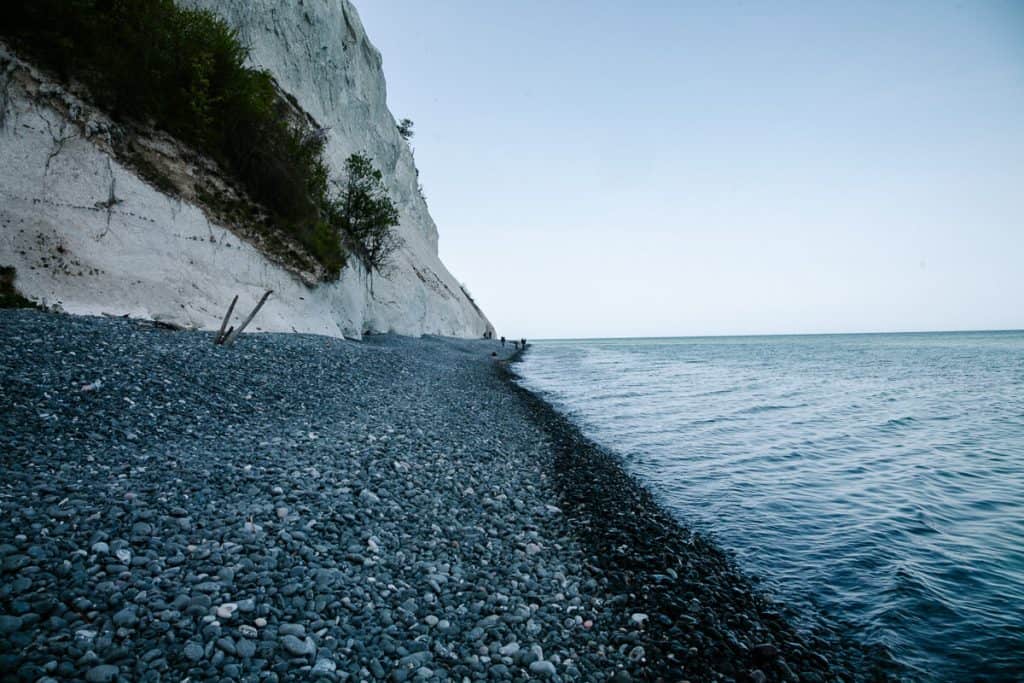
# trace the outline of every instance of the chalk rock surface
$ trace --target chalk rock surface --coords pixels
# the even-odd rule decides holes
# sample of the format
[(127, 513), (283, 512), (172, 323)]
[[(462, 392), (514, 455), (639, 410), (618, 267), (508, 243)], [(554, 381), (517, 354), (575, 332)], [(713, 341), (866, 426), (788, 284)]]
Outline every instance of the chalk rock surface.
[(110, 141), (114, 123), (0, 43), (0, 265), (17, 267), (17, 288), (32, 299), (78, 314), (112, 314), (155, 319), (203, 329), (216, 328), (233, 295), (240, 295), (239, 310), (245, 314), (268, 288), (275, 292), (249, 330), (292, 331), (354, 337), (370, 332), (480, 337), (491, 325), (439, 259), (437, 229), (420, 194), (412, 153), (387, 107), (381, 57), (368, 40), (354, 7), (346, 0), (179, 0), (181, 5), (208, 8), (225, 18), (250, 48), (252, 65), (271, 71), (280, 86), (329, 133), (325, 152), (333, 175), (340, 178), (344, 160), (353, 152), (367, 153), (383, 173), (400, 215), (399, 236), (402, 244), (387, 272), (369, 277), (352, 259), (337, 282), (309, 286), (301, 277), (273, 261), (226, 226), (211, 220), (199, 206), (161, 192), (115, 158)]

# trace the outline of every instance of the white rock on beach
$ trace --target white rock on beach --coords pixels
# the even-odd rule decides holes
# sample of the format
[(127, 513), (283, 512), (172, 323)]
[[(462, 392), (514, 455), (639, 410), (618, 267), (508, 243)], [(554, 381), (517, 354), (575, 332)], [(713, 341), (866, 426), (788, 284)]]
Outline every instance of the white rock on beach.
[(216, 608), (216, 614), (219, 619), (230, 619), (238, 608), (237, 603), (225, 603)]

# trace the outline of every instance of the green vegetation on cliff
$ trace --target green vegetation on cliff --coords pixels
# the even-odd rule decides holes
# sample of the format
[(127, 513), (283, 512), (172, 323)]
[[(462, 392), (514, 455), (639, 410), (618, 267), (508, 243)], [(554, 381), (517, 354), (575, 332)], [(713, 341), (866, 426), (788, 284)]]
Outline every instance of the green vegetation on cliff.
[[(172, 0), (14, 0), (6, 9), (0, 32), (28, 55), (66, 80), (76, 79), (87, 87), (92, 98), (116, 119), (149, 122), (211, 157), (237, 180), (249, 196), (267, 210), (272, 228), (295, 239), (323, 266), (329, 278), (337, 277), (346, 262), (346, 244), (362, 245), (362, 235), (347, 234), (343, 198), (332, 193), (323, 153), (325, 134), (297, 116), (278, 92), (270, 73), (245, 67), (247, 52), (234, 31), (210, 11), (179, 8)], [(383, 265), (358, 254), (370, 269)]]
[(346, 160), (346, 180), (336, 201), (332, 202), (331, 209), (332, 223), (339, 225), (349, 238), (353, 250), (369, 269), (378, 269), (387, 263), (389, 257), (398, 244), (397, 239), (391, 229), (398, 224), (398, 213), (384, 187), (382, 173), (372, 165), (371, 161), (366, 155), (354, 154)]
[(0, 266), (0, 308), (32, 308), (37, 305), (19, 293), (15, 286), (16, 274), (16, 268), (8, 266)]

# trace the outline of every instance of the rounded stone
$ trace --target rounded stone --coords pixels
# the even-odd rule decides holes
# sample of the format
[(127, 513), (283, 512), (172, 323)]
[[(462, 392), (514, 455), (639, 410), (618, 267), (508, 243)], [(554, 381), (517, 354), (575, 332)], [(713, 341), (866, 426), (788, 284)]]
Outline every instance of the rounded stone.
[(188, 643), (184, 648), (184, 653), (185, 657), (194, 662), (198, 661), (203, 658), (205, 652), (203, 646), (198, 643), (193, 641)]
[(107, 664), (100, 664), (89, 669), (86, 674), (85, 678), (88, 683), (109, 683), (115, 680), (120, 671), (118, 666)]
[(531, 672), (542, 676), (551, 677), (555, 676), (557, 673), (555, 665), (552, 662), (544, 660), (539, 660), (531, 663), (529, 666)]

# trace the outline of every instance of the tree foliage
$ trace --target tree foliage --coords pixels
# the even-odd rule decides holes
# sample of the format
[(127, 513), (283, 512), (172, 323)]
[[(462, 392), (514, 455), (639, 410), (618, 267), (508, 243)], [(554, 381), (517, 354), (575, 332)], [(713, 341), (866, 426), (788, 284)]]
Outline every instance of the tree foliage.
[(338, 223), (353, 243), (353, 251), (358, 254), (369, 271), (381, 270), (387, 263), (391, 255), (398, 245), (398, 240), (392, 229), (399, 224), (398, 211), (387, 192), (381, 171), (374, 167), (369, 157), (363, 154), (352, 154), (346, 161), (346, 178), (333, 207), (334, 221)]
[(407, 141), (411, 139), (414, 135), (413, 127), (414, 123), (411, 119), (403, 118), (397, 125), (398, 131), (402, 138)]
[(335, 278), (344, 264), (344, 253), (337, 235), (339, 226), (328, 224), (330, 203), (327, 168), (323, 159), (324, 136), (299, 123), (291, 122), (270, 73), (245, 67), (247, 52), (236, 33), (210, 11), (180, 8), (171, 0), (13, 0), (5, 5), (0, 31), (31, 56), (66, 79), (74, 78), (87, 86), (92, 97), (116, 119), (150, 122), (210, 156), (238, 179), (251, 198), (267, 208), (273, 228), (298, 240)]

